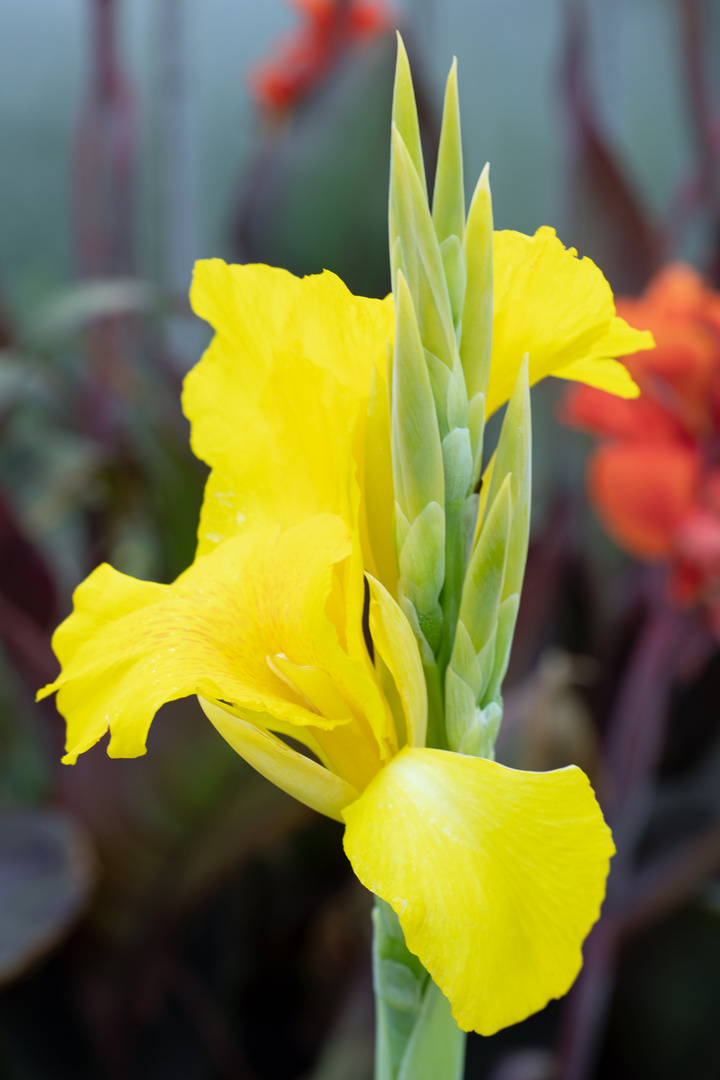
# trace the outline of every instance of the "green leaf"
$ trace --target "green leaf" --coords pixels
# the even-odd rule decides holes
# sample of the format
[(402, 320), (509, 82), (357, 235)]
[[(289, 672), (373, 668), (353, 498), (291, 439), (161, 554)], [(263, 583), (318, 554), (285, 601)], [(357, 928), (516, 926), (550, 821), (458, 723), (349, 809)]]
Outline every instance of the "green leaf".
[(422, 1010), (416, 1022), (400, 1067), (397, 1080), (461, 1080), (464, 1072), (466, 1039), (466, 1034), (459, 1029), (452, 1015), (449, 1003), (435, 983), (429, 982), (425, 993)]

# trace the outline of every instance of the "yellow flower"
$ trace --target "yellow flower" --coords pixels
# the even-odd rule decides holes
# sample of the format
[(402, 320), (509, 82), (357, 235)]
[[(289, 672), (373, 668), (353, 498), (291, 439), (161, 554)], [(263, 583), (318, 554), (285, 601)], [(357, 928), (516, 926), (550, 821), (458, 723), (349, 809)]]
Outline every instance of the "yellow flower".
[[(230, 267), (214, 260), (198, 266), (192, 296), (196, 310), (216, 328), (215, 340), (185, 385), (184, 406), (193, 426), (192, 447), (211, 467), (202, 513), (196, 562), (171, 585), (140, 582), (102, 565), (76, 590), (74, 611), (53, 638), (63, 672), (40, 696), (58, 691), (58, 707), (68, 720), (67, 762), (110, 733), (108, 752), (115, 757), (140, 755), (155, 711), (165, 702), (196, 693), (207, 716), (233, 748), (269, 779), (319, 811), (346, 823), (345, 848), (359, 879), (397, 911), (408, 943), (450, 1001), (459, 1026), (489, 1034), (524, 1017), (568, 989), (581, 966), (581, 943), (598, 915), (613, 845), (587, 780), (576, 767), (539, 775), (509, 770), (494, 762), (424, 747), (428, 701), (414, 633), (394, 597), (394, 558), (391, 540), (392, 479), (386, 384), (387, 343), (393, 336), (393, 302), (355, 298), (332, 273), (301, 280), (264, 266)], [(549, 373), (581, 378), (627, 394), (635, 391), (607, 350), (643, 347), (604, 304), (607, 287), (598, 271), (540, 234), (540, 240), (500, 233), (496, 249), (498, 296), (492, 407), (506, 401), (522, 352), (529, 352), (535, 379)], [(562, 277), (562, 288), (544, 292), (543, 261)], [(374, 655), (369, 652), (362, 626), (365, 606)], [(282, 736), (304, 745), (310, 754), (299, 753)]]

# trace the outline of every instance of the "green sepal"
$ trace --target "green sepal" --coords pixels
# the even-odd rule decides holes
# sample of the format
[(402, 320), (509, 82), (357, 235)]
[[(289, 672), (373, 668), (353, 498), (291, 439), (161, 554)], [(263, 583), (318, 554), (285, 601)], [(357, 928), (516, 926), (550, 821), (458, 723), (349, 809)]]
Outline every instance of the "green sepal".
[(465, 376), (469, 400), (479, 393), (486, 394), (489, 380), (492, 344), (493, 294), (493, 221), (489, 179), (489, 166), (485, 165), (475, 190), (468, 214), (464, 243), (467, 279), (462, 316), (462, 330), (460, 344), (460, 355)]

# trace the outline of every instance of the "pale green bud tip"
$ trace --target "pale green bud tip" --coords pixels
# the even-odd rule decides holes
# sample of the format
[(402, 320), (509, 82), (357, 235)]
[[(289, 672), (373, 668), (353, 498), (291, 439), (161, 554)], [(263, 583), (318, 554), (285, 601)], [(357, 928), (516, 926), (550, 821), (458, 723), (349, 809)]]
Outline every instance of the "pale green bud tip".
[(493, 296), (493, 225), (492, 204), (489, 180), (489, 165), (486, 164), (476, 186), (468, 214), (465, 236), (465, 252), (467, 271), (467, 282), (462, 317), (462, 334), (460, 353), (465, 374), (469, 399), (479, 393), (486, 394), (489, 379), (492, 344)]
[(447, 79), (433, 201), (433, 219), (440, 244), (450, 236), (455, 235), (462, 242), (465, 226), (465, 206), (460, 116), (457, 80), (457, 62), (455, 58)]
[(401, 35), (397, 32), (398, 47), (393, 96), (392, 119), (406, 145), (426, 196), (427, 192), (418, 117), (410, 67), (405, 47)]

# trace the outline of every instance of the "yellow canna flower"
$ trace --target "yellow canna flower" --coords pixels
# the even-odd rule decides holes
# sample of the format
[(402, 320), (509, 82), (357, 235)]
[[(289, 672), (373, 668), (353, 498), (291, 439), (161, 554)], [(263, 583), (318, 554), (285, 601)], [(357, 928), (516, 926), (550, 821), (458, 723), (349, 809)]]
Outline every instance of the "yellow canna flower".
[[(229, 540), (195, 562), (172, 586), (139, 582), (102, 565), (75, 592), (75, 612), (59, 629), (53, 642), (64, 671), (40, 696), (58, 690), (58, 706), (68, 719), (68, 763), (110, 731), (111, 756), (142, 755), (150, 722), (162, 702), (197, 693), (207, 716), (238, 753), (275, 783), (316, 810), (346, 822), (346, 850), (360, 880), (395, 908), (408, 942), (451, 1003), (459, 1025), (488, 1034), (529, 1014), (568, 989), (581, 965), (580, 945), (599, 913), (612, 843), (585, 776), (576, 767), (542, 775), (509, 770), (491, 761), (425, 748), (426, 689), (414, 634), (397, 604), (378, 581), (370, 580), (369, 626), (377, 665), (371, 662), (362, 633), (363, 572), (352, 536), (339, 516), (317, 515), (284, 531), (271, 525)], [(281, 739), (284, 734), (305, 745), (313, 756), (304, 756)]]
[[(426, 689), (415, 635), (391, 592), (394, 561), (390, 536), (392, 489), (386, 382), (387, 344), (393, 333), (393, 302), (355, 298), (332, 273), (301, 280), (264, 266), (231, 267), (215, 260), (198, 265), (192, 296), (196, 310), (215, 325), (216, 338), (185, 384), (184, 405), (193, 426), (193, 450), (211, 465), (194, 564), (171, 585), (140, 582), (102, 565), (76, 591), (74, 612), (57, 631), (53, 642), (63, 673), (40, 696), (58, 691), (58, 707), (68, 720), (67, 763), (110, 732), (109, 755), (142, 755), (152, 717), (164, 702), (196, 693), (207, 716), (234, 749), (264, 775), (311, 807), (346, 823), (345, 849), (361, 881), (396, 910), (408, 943), (449, 1000), (460, 1026), (487, 1034), (523, 1018), (569, 988), (581, 965), (581, 943), (598, 915), (613, 844), (588, 782), (576, 767), (540, 775), (510, 770), (490, 761), (425, 747)], [(560, 354), (556, 374), (584, 362), (597, 380), (627, 392), (629, 387), (603, 361), (616, 322), (579, 306), (589, 269), (567, 252), (565, 273), (582, 275), (571, 299), (576, 345)], [(554, 370), (552, 326), (561, 322), (564, 296), (559, 291), (539, 330), (529, 319), (522, 348), (543, 358), (536, 377)], [(500, 403), (524, 322), (511, 329), (500, 301), (496, 401)], [(517, 261), (502, 295), (530, 304), (537, 275)], [(522, 238), (515, 243), (539, 265), (555, 245)], [(373, 657), (362, 632), (365, 607)], [(308, 748), (304, 755), (283, 740), (284, 735)]]

